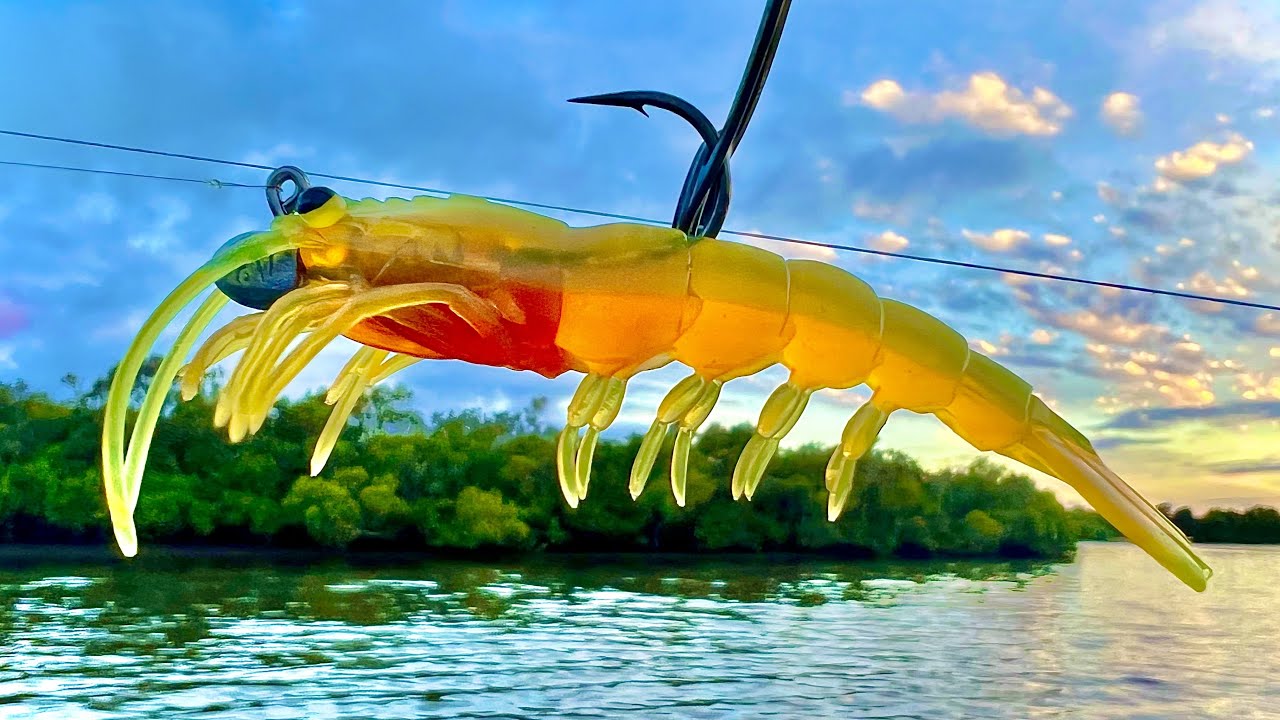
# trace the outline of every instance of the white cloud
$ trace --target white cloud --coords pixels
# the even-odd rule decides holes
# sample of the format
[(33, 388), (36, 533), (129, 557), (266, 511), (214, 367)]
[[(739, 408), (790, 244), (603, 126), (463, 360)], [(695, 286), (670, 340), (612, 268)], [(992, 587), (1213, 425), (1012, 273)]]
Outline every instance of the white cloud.
[(1071, 117), (1074, 111), (1048, 89), (1034, 87), (1029, 97), (992, 71), (971, 75), (965, 89), (957, 91), (943, 91), (933, 94), (925, 92), (908, 92), (893, 79), (883, 79), (872, 83), (857, 96), (846, 92), (845, 104), (863, 104), (911, 123), (936, 123), (953, 118), (962, 119), (975, 126), (997, 134), (1023, 134), (1039, 136), (1057, 135), (1061, 130), (1063, 121)]
[[(789, 259), (809, 259), (829, 262), (837, 258), (837, 253), (834, 249), (824, 246), (785, 242), (756, 237), (749, 234), (741, 237), (741, 241), (779, 255)], [(762, 234), (761, 229), (753, 228), (744, 232), (755, 234)]]
[(1251, 153), (1254, 147), (1253, 143), (1237, 133), (1233, 133), (1223, 142), (1202, 141), (1183, 151), (1176, 151), (1155, 160), (1155, 167), (1160, 177), (1169, 181), (1180, 182), (1192, 181), (1213, 175), (1221, 166), (1239, 163)]
[(1254, 329), (1259, 333), (1267, 335), (1280, 336), (1280, 314), (1273, 312), (1267, 312), (1259, 315), (1254, 322)]
[(1037, 328), (1030, 335), (1032, 342), (1042, 345), (1048, 344), (1054, 340), (1057, 336), (1056, 333), (1051, 332), (1043, 328)]
[(963, 236), (976, 245), (992, 252), (1006, 252), (1012, 250), (1030, 238), (1026, 231), (1005, 228), (996, 230), (988, 234), (974, 232), (967, 229), (962, 229)]
[(119, 207), (115, 200), (112, 196), (102, 192), (91, 192), (78, 197), (72, 209), (72, 214), (79, 223), (109, 224), (118, 216)]
[(1042, 235), (1045, 243), (1052, 246), (1065, 246), (1071, 243), (1071, 238), (1065, 235), (1049, 233)]
[(1115, 205), (1123, 201), (1124, 198), (1122, 192), (1111, 185), (1103, 181), (1099, 181), (1096, 188), (1099, 199), (1108, 204)]
[(1101, 106), (1101, 116), (1116, 132), (1122, 135), (1129, 135), (1135, 132), (1141, 124), (1142, 116), (1138, 96), (1124, 92), (1113, 92), (1105, 98)]
[(909, 245), (909, 239), (890, 230), (885, 230), (871, 240), (871, 244), (874, 249), (885, 251), (899, 251), (905, 248)]
[(870, 220), (886, 221), (903, 215), (902, 209), (894, 204), (868, 201), (860, 198), (853, 205), (852, 212), (858, 218)]
[(252, 151), (243, 156), (242, 162), (261, 165), (276, 166), (285, 163), (297, 162), (301, 159), (311, 158), (315, 156), (314, 149), (309, 147), (301, 148), (285, 141), (265, 150)]
[(177, 227), (191, 217), (190, 208), (184, 201), (172, 197), (158, 199), (152, 204), (157, 216), (151, 228), (131, 236), (126, 240), (130, 247), (156, 252), (170, 248), (174, 243)]
[[(1180, 290), (1188, 290), (1194, 293), (1215, 296), (1244, 298), (1251, 294), (1249, 288), (1242, 283), (1242, 279), (1247, 282), (1250, 278), (1242, 276), (1241, 280), (1229, 275), (1220, 281), (1204, 270), (1199, 270), (1188, 281), (1177, 283), (1176, 287)], [(1214, 308), (1219, 311), (1220, 306)]]
[(1280, 15), (1272, 2), (1242, 2), (1238, 0), (1204, 0), (1179, 17), (1156, 27), (1152, 34), (1152, 45), (1158, 48), (1170, 45), (1198, 50), (1220, 58), (1261, 64), (1280, 61)]

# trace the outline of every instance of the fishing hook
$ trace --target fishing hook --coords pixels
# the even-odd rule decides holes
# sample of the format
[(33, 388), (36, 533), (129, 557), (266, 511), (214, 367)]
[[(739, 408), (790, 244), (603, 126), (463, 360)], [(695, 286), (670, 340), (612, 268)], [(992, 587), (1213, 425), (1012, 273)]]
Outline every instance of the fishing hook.
[(628, 91), (572, 98), (570, 102), (632, 108), (648, 116), (643, 107), (648, 105), (673, 113), (689, 122), (702, 138), (703, 142), (686, 175), (673, 220), (672, 226), (696, 237), (715, 237), (722, 228), (727, 214), (731, 191), (728, 161), (742, 138), (760, 97), (781, 37), (791, 0), (768, 0), (743, 77), (723, 128), (718, 133), (708, 118), (692, 104), (674, 95), (655, 91)]

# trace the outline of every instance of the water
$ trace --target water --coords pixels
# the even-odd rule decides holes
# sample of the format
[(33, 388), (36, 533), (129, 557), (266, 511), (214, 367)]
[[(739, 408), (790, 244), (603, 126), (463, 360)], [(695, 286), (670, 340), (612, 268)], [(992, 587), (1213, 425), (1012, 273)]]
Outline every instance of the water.
[(1204, 595), (1183, 588), (1131, 545), (1082, 544), (1077, 562), (1065, 565), (1001, 563), (847, 563), (790, 558), (682, 559), (568, 557), (482, 564), (410, 559), (368, 567), (308, 559), (266, 561), (260, 556), (215, 553), (172, 557), (152, 547), (132, 565), (101, 556), (14, 548), (0, 559), (0, 718), (211, 718), (609, 717), (1118, 718), (1280, 718), (1280, 547), (1201, 547), (1217, 574)]

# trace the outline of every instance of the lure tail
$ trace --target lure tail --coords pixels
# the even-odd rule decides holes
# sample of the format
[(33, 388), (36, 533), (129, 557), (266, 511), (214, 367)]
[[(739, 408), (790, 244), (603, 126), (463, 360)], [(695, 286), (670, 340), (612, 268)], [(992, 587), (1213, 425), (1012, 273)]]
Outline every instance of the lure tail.
[(1060, 479), (1070, 485), (1111, 524), (1173, 574), (1196, 591), (1205, 591), (1212, 569), (1192, 551), (1190, 539), (1162, 513), (1110, 469), (1090, 447), (1073, 441), (1070, 434), (1058, 432), (1052, 425), (1067, 423), (1037, 400), (1033, 402), (1031, 429), (1020, 443), (1001, 451), (1005, 455)]

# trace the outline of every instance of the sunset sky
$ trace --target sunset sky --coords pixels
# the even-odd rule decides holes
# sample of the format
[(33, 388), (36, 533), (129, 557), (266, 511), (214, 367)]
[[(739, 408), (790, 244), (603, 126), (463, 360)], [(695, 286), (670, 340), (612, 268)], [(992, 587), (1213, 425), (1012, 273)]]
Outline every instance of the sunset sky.
[[(735, 193), (728, 227), (1280, 304), (1280, 116), (1280, 5), (1254, 2), (864, 2), (795, 0), (764, 97), (732, 164)], [(378, 2), (0, 3), (0, 128), (205, 155), (657, 218), (668, 218), (698, 138), (672, 116), (568, 104), (570, 96), (630, 89), (663, 90), (684, 96), (721, 123), (737, 86), (764, 2)], [(761, 242), (769, 250), (836, 263), (869, 281), (881, 294), (926, 308), (1029, 381), (1051, 405), (1092, 439), (1106, 461), (1149, 498), (1197, 507), (1280, 504), (1280, 314)], [(234, 234), (264, 227), (271, 218), (260, 190), (0, 167), (0, 382), (18, 379), (65, 398), (64, 373), (97, 378), (117, 362), (141, 323), (170, 288)], [(578, 380), (433, 361), (402, 373), (421, 411), (519, 408), (539, 394), (550, 397), (555, 422)], [(265, 172), (0, 136), (0, 159), (261, 184)], [(976, 455), (933, 417), (893, 416), (880, 445), (904, 450), (930, 466), (966, 463)], [(866, 388), (818, 395), (790, 440), (833, 444)], [(786, 376), (776, 369), (728, 384), (712, 422), (754, 421), (765, 395)], [(617, 433), (647, 425), (660, 398), (685, 370), (671, 367), (635, 379)], [(291, 390), (294, 394), (328, 383), (354, 346), (332, 346)], [(365, 185), (333, 183), (347, 197), (404, 195)], [(604, 222), (590, 216), (561, 214), (572, 225)]]

